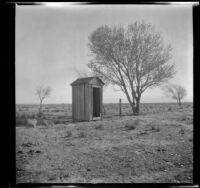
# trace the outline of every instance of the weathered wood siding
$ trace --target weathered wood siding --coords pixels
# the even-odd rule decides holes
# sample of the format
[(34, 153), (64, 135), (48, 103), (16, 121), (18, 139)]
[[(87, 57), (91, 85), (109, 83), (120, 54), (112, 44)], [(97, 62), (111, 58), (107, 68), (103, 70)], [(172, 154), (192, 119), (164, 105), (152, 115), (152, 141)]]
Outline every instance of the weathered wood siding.
[(91, 112), (92, 114), (91, 107), (92, 103), (91, 98), (92, 93), (91, 89), (91, 85), (87, 85), (89, 84), (85, 85), (85, 120), (88, 121), (92, 119), (92, 115)]
[(98, 80), (94, 78), (94, 80), (93, 78), (90, 82), (91, 85), (95, 85), (100, 86), (100, 84), (99, 80)]
[(80, 121), (85, 120), (84, 109), (84, 85), (77, 85), (73, 87), (72, 92), (72, 98), (73, 104), (72, 106), (73, 110), (72, 108), (73, 116), (73, 121)]
[(72, 85), (72, 117), (73, 121), (89, 121), (93, 119), (93, 105), (96, 105), (94, 104), (93, 103), (93, 88), (96, 87), (100, 88), (100, 113), (102, 117), (102, 111), (103, 105), (102, 107), (103, 101), (103, 88), (101, 84), (98, 79), (92, 79), (91, 82), (86, 84), (87, 83), (82, 84)]
[(75, 121), (75, 106), (74, 108), (75, 104), (75, 100), (74, 97), (75, 93), (74, 95), (75, 91), (74, 92), (75, 88), (76, 87), (72, 87), (72, 120)]
[(101, 86), (100, 91), (100, 109), (101, 117), (102, 119), (103, 109), (103, 88)]

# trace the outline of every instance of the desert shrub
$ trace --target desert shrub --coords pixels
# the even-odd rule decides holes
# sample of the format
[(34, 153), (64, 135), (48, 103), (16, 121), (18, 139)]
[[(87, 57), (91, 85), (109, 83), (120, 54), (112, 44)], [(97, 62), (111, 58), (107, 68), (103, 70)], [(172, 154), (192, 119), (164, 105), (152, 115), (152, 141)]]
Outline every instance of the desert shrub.
[(35, 119), (27, 119), (27, 127), (31, 127), (35, 128), (37, 123), (37, 120)]
[(60, 112), (60, 110), (58, 109), (55, 109), (51, 110), (51, 112)]
[(184, 116), (182, 117), (181, 117), (177, 120), (182, 122), (183, 122), (183, 121), (188, 124), (192, 124), (193, 122), (193, 118), (192, 117)]
[(152, 127), (148, 130), (151, 131), (156, 132), (160, 132), (160, 129), (157, 127), (156, 129), (154, 126), (150, 126)]
[(63, 122), (63, 120), (62, 120), (57, 119), (53, 120), (54, 124), (62, 124)]
[(101, 124), (99, 124), (95, 126), (95, 129), (101, 129), (102, 130), (103, 129), (103, 125)]
[(38, 117), (36, 126), (40, 125), (44, 125), (43, 119), (41, 118), (39, 118)]
[(31, 113), (33, 114), (29, 114), (25, 117), (31, 119), (37, 118), (37, 114)]
[(185, 132), (186, 131), (182, 128), (179, 132), (179, 134), (183, 135)]
[(139, 118), (138, 120), (137, 118), (134, 122), (134, 125), (138, 126), (140, 122)]
[(156, 147), (156, 151), (161, 152), (166, 152), (166, 148), (162, 147), (158, 147), (157, 149)]
[(65, 117), (66, 116), (63, 115), (59, 116), (55, 116), (59, 119), (61, 119)]
[(72, 136), (72, 132), (68, 130), (66, 133), (66, 137), (71, 137)]
[(16, 118), (16, 126), (24, 126), (28, 123), (27, 122), (26, 118), (23, 118), (19, 117), (21, 118)]
[(19, 117), (22, 119), (26, 119), (27, 115), (25, 114), (23, 114)]
[(16, 126), (32, 127), (35, 127), (36, 123), (37, 125), (37, 120), (35, 119), (23, 118), (19, 117), (21, 118), (16, 118)]
[(85, 138), (86, 136), (85, 132), (81, 131), (78, 135), (79, 138)]
[(172, 111), (172, 108), (170, 107), (169, 106), (168, 111)]
[(137, 133), (137, 136), (148, 135), (148, 132), (144, 131), (144, 132)]
[(49, 127), (54, 125), (54, 123), (50, 120), (45, 119), (47, 118), (37, 118), (37, 125), (41, 125)]
[(54, 126), (54, 122), (50, 120), (45, 120), (44, 118), (43, 123), (47, 128), (52, 127)]
[(189, 138), (188, 141), (191, 142), (193, 141), (193, 138)]
[(20, 113), (17, 111), (16, 110), (15, 117), (18, 118), (20, 117)]
[(127, 123), (124, 128), (126, 129), (124, 130), (134, 130), (136, 128), (133, 124)]

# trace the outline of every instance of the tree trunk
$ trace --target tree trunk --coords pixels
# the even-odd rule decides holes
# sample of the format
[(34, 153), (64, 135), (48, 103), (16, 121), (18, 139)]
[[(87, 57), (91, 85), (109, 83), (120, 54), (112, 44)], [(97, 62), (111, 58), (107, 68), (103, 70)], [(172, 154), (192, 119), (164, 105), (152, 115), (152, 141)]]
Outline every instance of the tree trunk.
[(41, 116), (42, 106), (42, 101), (40, 101), (39, 109), (38, 118), (42, 117)]
[(122, 113), (121, 112), (121, 99), (119, 99), (119, 115), (120, 117)]
[(135, 113), (138, 114), (139, 114), (140, 110), (140, 97), (138, 97), (136, 98), (136, 102)]
[(179, 107), (181, 107), (181, 100), (179, 100), (178, 103)]
[(135, 113), (135, 101), (133, 99), (133, 103), (131, 100), (129, 95), (127, 91), (125, 91), (125, 94), (131, 107), (133, 114)]
[(135, 114), (135, 102), (131, 103), (130, 103), (133, 114)]

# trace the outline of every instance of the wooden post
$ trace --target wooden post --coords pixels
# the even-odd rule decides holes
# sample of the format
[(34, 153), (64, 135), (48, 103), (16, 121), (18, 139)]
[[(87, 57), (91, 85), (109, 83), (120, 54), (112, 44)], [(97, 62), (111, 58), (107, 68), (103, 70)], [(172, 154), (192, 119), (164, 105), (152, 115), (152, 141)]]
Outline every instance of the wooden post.
[(121, 99), (119, 99), (119, 116), (121, 116)]

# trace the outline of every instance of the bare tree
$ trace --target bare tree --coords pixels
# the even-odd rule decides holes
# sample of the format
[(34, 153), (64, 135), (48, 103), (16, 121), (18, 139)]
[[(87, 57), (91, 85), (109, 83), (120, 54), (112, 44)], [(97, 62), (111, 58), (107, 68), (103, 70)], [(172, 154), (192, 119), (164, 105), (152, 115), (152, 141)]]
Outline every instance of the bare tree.
[(42, 86), (38, 86), (36, 89), (36, 94), (38, 97), (40, 101), (39, 108), (39, 117), (41, 115), (42, 109), (42, 104), (45, 98), (49, 96), (51, 93), (51, 89), (48, 85), (47, 87)]
[(114, 26), (110, 27), (106, 25), (105, 26), (101, 26), (91, 33), (89, 37), (89, 49), (93, 58), (88, 65), (89, 68), (106, 83), (118, 86), (125, 94), (134, 113), (139, 113), (140, 101), (142, 93), (148, 88), (158, 86), (170, 78), (175, 74), (174, 65), (169, 63), (172, 56), (171, 53), (172, 49), (170, 45), (165, 45), (161, 34), (155, 30), (155, 29), (151, 24), (147, 24), (143, 22), (136, 22), (125, 27), (121, 26)]
[(163, 90), (165, 94), (165, 95), (171, 98), (176, 100), (179, 106), (181, 106), (181, 101), (187, 94), (186, 89), (179, 85), (169, 84), (170, 85), (165, 85), (167, 86), (163, 87)]

